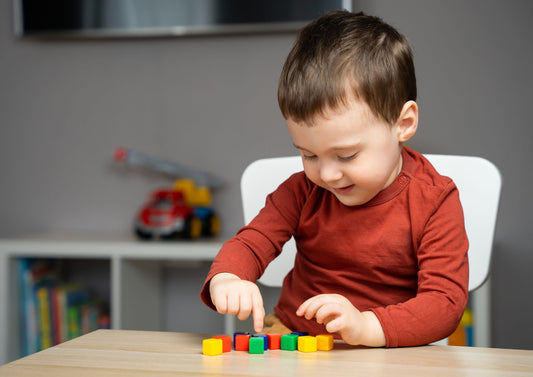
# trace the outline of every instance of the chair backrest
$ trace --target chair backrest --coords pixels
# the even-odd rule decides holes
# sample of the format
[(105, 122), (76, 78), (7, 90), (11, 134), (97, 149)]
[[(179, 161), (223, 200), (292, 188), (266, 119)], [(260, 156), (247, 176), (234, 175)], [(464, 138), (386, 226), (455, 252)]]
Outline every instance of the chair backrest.
[[(470, 274), (469, 283), (469, 290), (471, 291), (481, 286), (488, 276), (490, 264), (494, 232), (501, 187), (501, 177), (497, 168), (489, 161), (479, 157), (468, 156), (434, 155), (430, 154), (425, 156), (442, 175), (448, 176), (453, 179), (458, 188), (465, 218), (465, 225), (470, 244), (469, 255)], [(264, 205), (266, 196), (273, 191), (286, 179), (294, 173), (303, 170), (302, 162), (299, 156), (262, 159), (255, 161), (248, 166), (243, 173), (241, 181), (241, 189), (245, 223), (251, 221)], [(286, 243), (280, 256), (270, 263), (265, 272), (259, 280), (262, 285), (277, 287), (281, 286), (283, 279), (293, 266), (296, 247), (293, 239)]]

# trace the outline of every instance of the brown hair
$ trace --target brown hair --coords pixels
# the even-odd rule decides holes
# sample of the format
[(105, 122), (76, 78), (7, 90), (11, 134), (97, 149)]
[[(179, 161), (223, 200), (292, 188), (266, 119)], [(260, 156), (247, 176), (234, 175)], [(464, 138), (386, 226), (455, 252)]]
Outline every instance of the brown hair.
[(395, 123), (405, 102), (416, 99), (417, 94), (415, 73), (411, 49), (405, 37), (395, 29), (378, 18), (360, 13), (355, 14), (347, 11), (334, 11), (326, 14), (312, 22), (301, 30), (295, 43), (284, 64), (278, 85), (278, 102), (283, 115), (286, 119), (308, 122), (317, 114), (321, 114), (327, 109), (336, 109), (342, 105), (346, 105), (347, 98), (350, 94), (367, 103), (374, 115), (390, 124)]

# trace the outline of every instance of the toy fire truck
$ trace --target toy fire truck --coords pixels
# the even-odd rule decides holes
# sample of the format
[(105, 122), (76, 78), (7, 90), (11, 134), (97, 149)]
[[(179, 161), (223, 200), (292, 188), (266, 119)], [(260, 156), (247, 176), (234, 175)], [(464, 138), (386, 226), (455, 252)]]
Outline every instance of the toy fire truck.
[(216, 236), (220, 230), (220, 219), (211, 207), (211, 189), (218, 187), (222, 184), (221, 180), (213, 176), (172, 162), (154, 158), (133, 150), (124, 148), (117, 148), (114, 154), (115, 161), (124, 163), (131, 167), (141, 167), (175, 177), (189, 177), (185, 179), (177, 179), (172, 188), (163, 188), (151, 192), (147, 201), (137, 212), (134, 222), (134, 230), (136, 235), (142, 239), (158, 238), (163, 239), (195, 239), (201, 236)]

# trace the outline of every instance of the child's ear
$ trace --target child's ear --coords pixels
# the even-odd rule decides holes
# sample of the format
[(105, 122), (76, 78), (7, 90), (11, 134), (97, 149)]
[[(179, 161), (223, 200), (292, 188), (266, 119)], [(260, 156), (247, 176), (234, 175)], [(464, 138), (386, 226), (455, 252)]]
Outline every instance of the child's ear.
[(416, 132), (418, 125), (418, 107), (415, 101), (410, 100), (405, 103), (403, 107), (400, 115), (397, 122), (398, 138), (400, 143), (408, 141)]

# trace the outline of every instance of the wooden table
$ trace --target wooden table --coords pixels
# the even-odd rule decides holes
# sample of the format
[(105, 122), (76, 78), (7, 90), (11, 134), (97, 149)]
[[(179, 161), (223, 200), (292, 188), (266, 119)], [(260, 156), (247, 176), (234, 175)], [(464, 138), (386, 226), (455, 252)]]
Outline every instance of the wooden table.
[(0, 367), (0, 376), (72, 376), (76, 377), (93, 376), (181, 376), (204, 375), (243, 376), (350, 376), (422, 376), (426, 377), (451, 376), (533, 376), (533, 351), (443, 346), (430, 346), (389, 349), (370, 349), (349, 346), (341, 342), (336, 342), (334, 351), (307, 353), (292, 351), (269, 350), (262, 355), (252, 355), (246, 352), (234, 351), (217, 356), (204, 356), (201, 351), (202, 340), (210, 336), (200, 334), (113, 330), (100, 330), (4, 365)]

